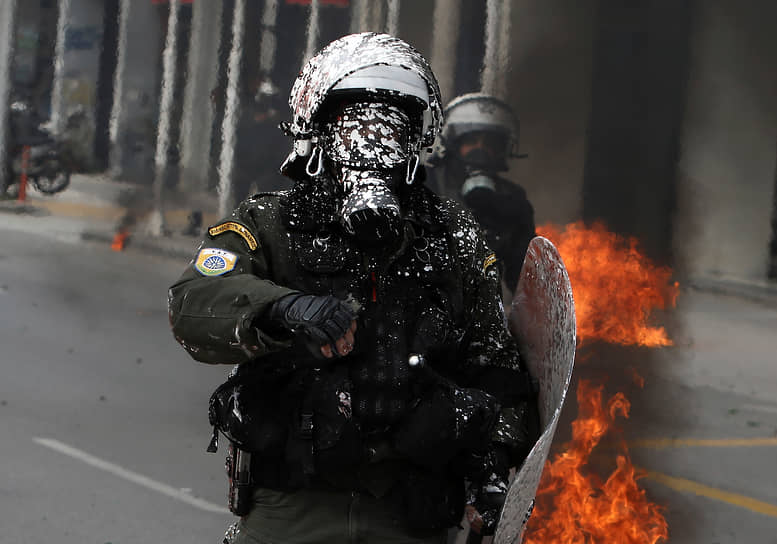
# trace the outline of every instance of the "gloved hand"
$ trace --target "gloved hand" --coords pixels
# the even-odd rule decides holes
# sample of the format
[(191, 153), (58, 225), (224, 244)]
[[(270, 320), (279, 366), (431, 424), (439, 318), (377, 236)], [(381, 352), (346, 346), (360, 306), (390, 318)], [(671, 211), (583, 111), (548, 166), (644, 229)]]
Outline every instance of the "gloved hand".
[(496, 527), (506, 496), (509, 483), (509, 457), (505, 448), (496, 444), (488, 453), (481, 458), (482, 466), (471, 482), (469, 491), (466, 512), (472, 530), (480, 535), (489, 536), (495, 533)]
[(354, 334), (356, 327), (355, 317), (351, 309), (344, 301), (332, 296), (307, 295), (300, 293), (283, 296), (275, 302), (270, 311), (269, 318), (302, 336), (305, 345), (314, 355), (328, 358), (347, 355), (352, 349), (354, 344)]

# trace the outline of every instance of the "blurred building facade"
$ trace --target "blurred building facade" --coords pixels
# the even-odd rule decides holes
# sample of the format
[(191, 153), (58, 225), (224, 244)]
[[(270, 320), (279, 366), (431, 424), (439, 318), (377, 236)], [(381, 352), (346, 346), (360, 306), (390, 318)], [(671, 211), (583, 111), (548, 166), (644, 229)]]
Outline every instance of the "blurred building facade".
[(308, 49), (355, 30), (393, 31), (424, 52), (438, 75), (446, 102), (459, 94), (479, 90), (485, 81), (513, 106), (521, 122), (521, 149), (529, 159), (514, 161), (511, 175), (527, 189), (540, 223), (602, 220), (615, 232), (637, 237), (653, 258), (677, 268), (680, 277), (762, 283), (777, 280), (777, 84), (776, 3), (766, 0), (663, 1), (483, 0), (155, 0), (0, 0), (0, 13), (14, 16), (7, 32), (0, 24), (0, 100), (10, 101), (18, 89), (31, 89), (38, 108), (47, 109), (55, 126), (63, 126), (76, 111), (86, 115), (78, 143), (83, 171), (109, 171), (112, 177), (180, 194), (201, 194), (215, 202), (217, 193), (229, 195), (219, 201), (221, 209), (250, 191), (283, 188), (285, 182), (274, 174), (290, 146), (276, 125), (289, 117), (286, 97)]

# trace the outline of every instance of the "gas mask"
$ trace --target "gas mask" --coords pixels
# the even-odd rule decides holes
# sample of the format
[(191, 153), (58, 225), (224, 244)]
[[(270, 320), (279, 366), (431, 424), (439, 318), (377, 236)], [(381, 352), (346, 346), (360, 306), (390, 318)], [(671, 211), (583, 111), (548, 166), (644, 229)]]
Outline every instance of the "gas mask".
[(496, 188), (495, 176), (493, 172), (466, 167), (464, 172), (466, 172), (464, 181), (459, 190), (461, 200), (468, 208), (472, 210), (483, 225), (488, 219), (494, 211), (494, 207), (498, 200)]
[(469, 206), (473, 204), (469, 202), (472, 198), (476, 201), (487, 198), (489, 193), (493, 194), (496, 189), (495, 179), (498, 171), (505, 168), (506, 144), (504, 136), (496, 132), (478, 131), (462, 136), (458, 143), (458, 160), (463, 171), (463, 182), (460, 189), (460, 195)]
[(339, 220), (346, 231), (362, 242), (381, 243), (397, 238), (402, 228), (402, 218), (397, 192), (399, 184), (412, 182), (418, 163), (418, 155), (411, 150), (412, 135), (410, 118), (401, 108), (387, 103), (371, 102), (367, 103), (350, 103), (339, 109), (323, 129), (323, 151), (329, 162), (342, 197), (339, 209)]

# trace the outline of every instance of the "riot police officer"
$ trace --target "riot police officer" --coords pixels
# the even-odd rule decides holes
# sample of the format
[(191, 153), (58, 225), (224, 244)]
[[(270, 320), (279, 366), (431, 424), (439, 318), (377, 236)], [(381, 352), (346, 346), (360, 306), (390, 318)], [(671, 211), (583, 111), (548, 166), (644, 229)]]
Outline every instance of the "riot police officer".
[(505, 494), (509, 467), (519, 465), (531, 445), (527, 420), (533, 393), (515, 344), (505, 327), (496, 260), (474, 218), (457, 203), (437, 196), (425, 186), (418, 154), (433, 143), (443, 120), (438, 85), (426, 60), (408, 44), (389, 35), (366, 33), (339, 38), (313, 57), (302, 70), (290, 94), (293, 121), (285, 127), (295, 144), (281, 170), (296, 183), (289, 191), (257, 194), (241, 203), (231, 216), (209, 229), (195, 257), (169, 293), (170, 320), (175, 337), (198, 362), (237, 365), (211, 398), (210, 421), (241, 452), (250, 453), (250, 506), (233, 509), (243, 517), (229, 529), (225, 542), (445, 542), (447, 529), (460, 521), (465, 501), (475, 505), (493, 529)]
[(508, 170), (508, 157), (518, 156), (519, 124), (510, 107), (500, 99), (484, 93), (470, 93), (458, 97), (451, 101), (445, 109), (445, 122), (440, 139), (428, 161), (433, 167), (434, 184), (440, 193), (463, 202), (473, 213), (484, 229), (490, 246), (500, 258), (506, 287), (511, 291), (515, 289), (528, 244), (535, 235), (534, 211), (523, 187), (501, 177), (500, 173)]

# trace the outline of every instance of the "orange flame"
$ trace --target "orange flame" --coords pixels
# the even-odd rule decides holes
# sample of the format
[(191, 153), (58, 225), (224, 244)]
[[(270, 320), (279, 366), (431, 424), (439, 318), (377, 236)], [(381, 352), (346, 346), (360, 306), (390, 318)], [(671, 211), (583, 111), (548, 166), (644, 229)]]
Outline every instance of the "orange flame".
[(127, 240), (129, 237), (129, 232), (121, 228), (115, 235), (112, 242), (111, 247), (112, 250), (118, 252), (123, 251), (126, 245)]
[(604, 483), (597, 474), (584, 471), (593, 450), (608, 431), (618, 415), (628, 418), (630, 403), (622, 393), (618, 393), (609, 400), (605, 411), (602, 401), (603, 386), (594, 387), (587, 380), (581, 380), (577, 389), (578, 417), (572, 424), (573, 436), (565, 451), (546, 463), (536, 500), (534, 512), (528, 523), (524, 544), (587, 544), (611, 542), (621, 544), (655, 544), (668, 537), (668, 527), (660, 507), (648, 501), (643, 490), (636, 483), (644, 474), (638, 472), (632, 464), (624, 445), (616, 459), (616, 468)]
[[(628, 417), (630, 404), (623, 393), (618, 393), (609, 400), (605, 409), (602, 402), (603, 386), (593, 386), (589, 381), (581, 380), (577, 389), (578, 417), (572, 424), (572, 441), (551, 461), (547, 461), (537, 494), (536, 507), (527, 527), (525, 544), (589, 544), (611, 542), (630, 544), (655, 544), (668, 538), (668, 526), (660, 507), (650, 502), (637, 482), (641, 476), (631, 462), (625, 444), (621, 444), (615, 460), (615, 469), (605, 481), (587, 467), (592, 453), (604, 435), (610, 431), (617, 415)], [(625, 239), (609, 231), (599, 222), (588, 228), (581, 221), (566, 226), (564, 230), (551, 225), (537, 229), (556, 245), (568, 270), (574, 294), (578, 337), (581, 342), (596, 340), (625, 345), (664, 346), (673, 344), (663, 328), (647, 326), (652, 309), (674, 306), (678, 292), (678, 283), (670, 283), (671, 269), (656, 266), (640, 253), (636, 238)], [(644, 379), (631, 367), (631, 379), (639, 388), (644, 386)]]
[(538, 233), (552, 241), (559, 250), (569, 274), (574, 296), (577, 321), (577, 336), (581, 343), (595, 339), (625, 345), (639, 345), (651, 347), (673, 345), (663, 327), (652, 327), (647, 324), (652, 309), (661, 309), (675, 305), (679, 283), (670, 283), (671, 269), (657, 266), (639, 252), (638, 243), (634, 237), (626, 239), (606, 230), (603, 224), (597, 222), (588, 228), (581, 221), (566, 226), (564, 231), (554, 225), (546, 225), (538, 228)]

